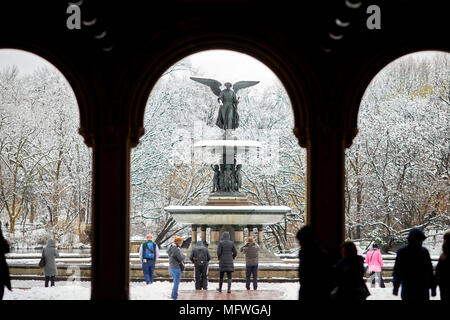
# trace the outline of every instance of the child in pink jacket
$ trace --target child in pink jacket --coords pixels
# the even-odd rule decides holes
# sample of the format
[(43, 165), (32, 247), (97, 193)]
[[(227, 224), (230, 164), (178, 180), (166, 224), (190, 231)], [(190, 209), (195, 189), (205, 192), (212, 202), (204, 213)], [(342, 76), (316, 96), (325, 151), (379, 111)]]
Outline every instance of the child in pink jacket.
[(373, 243), (369, 250), (366, 254), (366, 257), (365, 262), (367, 263), (370, 276), (368, 280), (369, 281), (371, 282), (371, 287), (374, 288), (375, 286), (375, 275), (377, 275), (379, 280), (379, 284), (381, 288), (385, 288), (384, 282), (382, 276), (382, 269), (383, 263), (382, 256), (377, 244)]

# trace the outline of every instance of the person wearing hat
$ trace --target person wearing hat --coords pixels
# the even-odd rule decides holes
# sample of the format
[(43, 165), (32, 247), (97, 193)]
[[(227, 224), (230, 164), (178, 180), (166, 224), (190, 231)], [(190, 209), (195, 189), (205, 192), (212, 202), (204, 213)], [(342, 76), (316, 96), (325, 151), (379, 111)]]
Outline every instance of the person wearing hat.
[(159, 257), (159, 249), (156, 243), (152, 241), (152, 235), (147, 235), (147, 240), (141, 244), (139, 251), (139, 257), (142, 264), (142, 268), (145, 280), (147, 284), (151, 284), (154, 279), (154, 273), (156, 261)]
[(370, 249), (366, 254), (365, 262), (366, 262), (368, 266), (368, 270), (370, 274), (368, 281), (371, 282), (371, 287), (374, 288), (375, 286), (375, 276), (376, 274), (379, 280), (379, 284), (380, 288), (385, 288), (385, 285), (382, 276), (382, 271), (383, 261), (382, 256), (377, 243), (373, 243), (370, 248)]
[(429, 300), (430, 288), (432, 297), (436, 295), (436, 287), (434, 279), (433, 268), (429, 252), (426, 248), (421, 246), (426, 237), (420, 228), (412, 228), (409, 233), (407, 240), (408, 244), (398, 250), (393, 270), (393, 295), (398, 295), (398, 291), (401, 285), (401, 296), (402, 300), (417, 301), (425, 301)]
[(178, 296), (178, 290), (179, 284), (181, 280), (182, 271), (184, 270), (184, 260), (185, 258), (180, 249), (183, 241), (181, 237), (174, 237), (174, 243), (170, 247), (167, 252), (169, 257), (169, 273), (173, 280), (173, 286), (171, 296), (172, 300), (176, 300)]
[(239, 251), (244, 253), (246, 261), (246, 289), (250, 291), (250, 279), (253, 274), (253, 289), (257, 291), (257, 276), (258, 266), (259, 254), (260, 248), (257, 243), (255, 243), (253, 239), (250, 235), (247, 240), (245, 245)]

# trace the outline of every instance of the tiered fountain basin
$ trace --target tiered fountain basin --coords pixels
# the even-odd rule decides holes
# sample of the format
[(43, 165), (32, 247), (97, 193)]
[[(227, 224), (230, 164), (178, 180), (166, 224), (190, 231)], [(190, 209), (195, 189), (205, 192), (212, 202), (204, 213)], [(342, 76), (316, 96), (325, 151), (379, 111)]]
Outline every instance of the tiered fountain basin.
[(270, 225), (275, 224), (281, 221), (285, 214), (292, 210), (286, 206), (246, 206), (237, 205), (219, 206), (205, 205), (203, 206), (169, 206), (164, 209), (169, 212), (170, 212), (176, 221), (180, 223), (194, 224), (219, 225)]

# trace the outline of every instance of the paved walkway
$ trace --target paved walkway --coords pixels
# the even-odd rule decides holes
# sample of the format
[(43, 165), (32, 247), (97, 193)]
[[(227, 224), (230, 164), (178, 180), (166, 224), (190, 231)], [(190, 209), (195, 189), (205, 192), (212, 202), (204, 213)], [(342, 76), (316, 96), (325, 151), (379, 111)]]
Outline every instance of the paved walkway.
[(202, 290), (179, 290), (178, 296), (178, 300), (282, 300), (283, 292), (276, 290), (234, 290), (230, 293), (226, 293), (226, 289), (220, 293), (214, 289)]

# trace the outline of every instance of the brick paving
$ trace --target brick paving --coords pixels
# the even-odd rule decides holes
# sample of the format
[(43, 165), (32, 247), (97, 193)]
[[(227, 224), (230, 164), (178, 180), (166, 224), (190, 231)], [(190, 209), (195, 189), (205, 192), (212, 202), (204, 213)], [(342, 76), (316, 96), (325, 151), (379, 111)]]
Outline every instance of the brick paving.
[(232, 290), (230, 294), (226, 292), (226, 285), (224, 290), (220, 293), (216, 291), (215, 287), (211, 289), (205, 290), (179, 290), (178, 296), (178, 300), (282, 300), (283, 292), (276, 290)]

